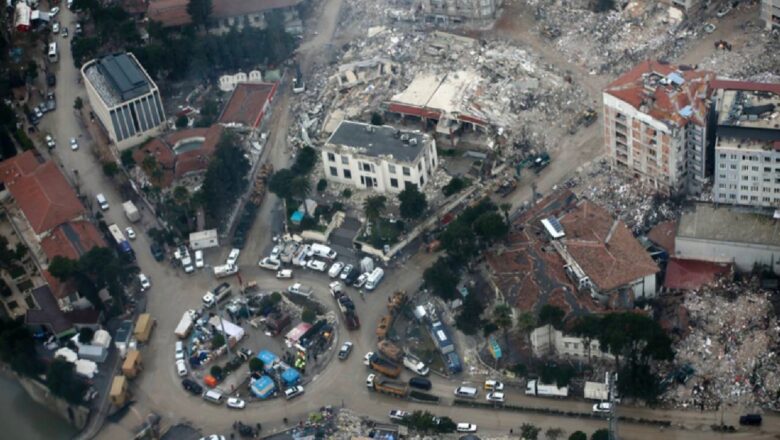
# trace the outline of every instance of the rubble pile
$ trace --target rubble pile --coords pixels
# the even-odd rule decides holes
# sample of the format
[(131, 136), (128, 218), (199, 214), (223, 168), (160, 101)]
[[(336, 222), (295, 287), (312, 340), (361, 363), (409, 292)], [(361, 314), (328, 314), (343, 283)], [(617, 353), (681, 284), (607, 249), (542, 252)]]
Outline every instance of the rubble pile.
[(665, 396), (666, 400), (680, 406), (693, 406), (697, 408), (714, 409), (723, 404), (736, 404), (748, 408), (760, 407), (777, 410), (780, 406), (778, 395), (780, 388), (780, 368), (777, 351), (780, 340), (780, 325), (774, 315), (768, 293), (757, 291), (743, 284), (727, 284), (687, 294), (683, 304), (690, 314), (690, 335), (676, 345), (675, 365), (684, 366), (692, 377), (684, 386), (671, 387)]
[(680, 214), (679, 207), (672, 201), (657, 193), (656, 189), (642, 182), (611, 170), (605, 159), (594, 164), (566, 182), (566, 186), (577, 188), (573, 190), (582, 198), (588, 199), (604, 207), (613, 215), (626, 223), (635, 235), (640, 235), (647, 232), (655, 225), (664, 221), (677, 219)]
[(570, 2), (542, 0), (526, 0), (530, 10), (535, 10), (535, 18), (538, 23), (537, 29), (543, 36), (555, 40), (556, 47), (573, 62), (588, 68), (591, 72), (601, 74), (611, 73), (615, 74), (627, 71), (640, 61), (669, 43), (673, 42), (678, 20), (670, 17), (669, 7), (658, 2), (632, 2), (622, 11), (613, 11), (602, 13), (595, 13), (588, 9), (573, 7)]
[(739, 35), (744, 44), (738, 44), (739, 50), (716, 50), (699, 65), (699, 69), (712, 70), (718, 72), (719, 76), (727, 78), (764, 81), (769, 82), (777, 82), (780, 69), (780, 59), (777, 55), (780, 51), (780, 37), (761, 31), (757, 31)]

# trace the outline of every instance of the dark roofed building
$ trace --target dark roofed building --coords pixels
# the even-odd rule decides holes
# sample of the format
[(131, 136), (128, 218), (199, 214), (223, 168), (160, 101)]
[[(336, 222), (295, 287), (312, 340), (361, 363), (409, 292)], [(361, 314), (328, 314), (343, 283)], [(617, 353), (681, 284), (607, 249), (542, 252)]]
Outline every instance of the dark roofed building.
[(97, 61), (97, 69), (102, 73), (121, 100), (126, 101), (147, 93), (150, 89), (150, 83), (145, 74), (141, 69), (138, 63), (127, 54), (116, 54), (105, 56)]

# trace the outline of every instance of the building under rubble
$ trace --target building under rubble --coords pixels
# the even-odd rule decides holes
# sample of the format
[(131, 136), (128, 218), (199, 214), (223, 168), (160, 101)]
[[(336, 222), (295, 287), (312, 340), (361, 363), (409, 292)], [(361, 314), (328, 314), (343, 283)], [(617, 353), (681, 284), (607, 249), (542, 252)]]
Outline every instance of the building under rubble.
[(500, 8), (503, 4), (503, 0), (422, 0), (421, 7), (426, 22), (434, 24), (439, 24), (462, 23), (468, 21), (478, 21), (491, 20), (495, 19)]
[(771, 84), (736, 81), (717, 80), (712, 82), (711, 86), (715, 91), (713, 97), (713, 118), (716, 122), (715, 165), (713, 195), (715, 202), (758, 207), (780, 207), (780, 84)]
[(765, 25), (765, 30), (780, 30), (780, 0), (761, 0), (761, 9), (760, 16)]
[(413, 185), (421, 189), (430, 181), (438, 165), (438, 160), (435, 140), (428, 135), (417, 131), (399, 130), (389, 126), (381, 126), (351, 121), (342, 121), (321, 149), (325, 178), (329, 181), (384, 193), (388, 192), (397, 193)]
[(649, 182), (662, 191), (673, 193), (685, 191), (695, 194), (701, 193), (713, 169), (712, 147), (714, 137), (708, 128), (708, 106), (711, 90), (708, 83), (716, 77), (712, 72), (687, 69), (666, 63), (648, 60), (641, 63), (608, 85), (603, 93), (605, 143), (610, 160), (614, 167), (635, 175)]

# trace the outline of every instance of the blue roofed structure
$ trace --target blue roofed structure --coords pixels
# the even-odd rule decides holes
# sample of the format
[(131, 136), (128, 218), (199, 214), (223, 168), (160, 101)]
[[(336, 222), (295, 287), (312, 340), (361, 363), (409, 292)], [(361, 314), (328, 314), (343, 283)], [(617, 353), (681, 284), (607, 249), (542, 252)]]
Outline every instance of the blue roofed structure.
[(280, 375), (285, 385), (289, 386), (297, 384), (300, 381), (301, 377), (300, 373), (294, 368), (289, 368)]
[(270, 397), (274, 392), (276, 388), (273, 380), (268, 376), (263, 376), (251, 383), (250, 388), (252, 394), (259, 398), (264, 399)]
[(265, 370), (269, 370), (272, 368), (273, 364), (277, 362), (279, 358), (273, 353), (267, 350), (262, 350), (255, 356), (263, 362)]

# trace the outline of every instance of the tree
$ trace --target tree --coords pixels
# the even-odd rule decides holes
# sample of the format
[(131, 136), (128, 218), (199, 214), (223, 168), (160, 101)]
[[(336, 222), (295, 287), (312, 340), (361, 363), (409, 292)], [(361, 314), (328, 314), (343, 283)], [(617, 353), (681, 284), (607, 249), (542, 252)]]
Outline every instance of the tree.
[(297, 175), (305, 175), (309, 174), (317, 163), (317, 152), (313, 148), (306, 146), (300, 150), (291, 169), (292, 172)]
[(210, 374), (216, 378), (217, 380), (221, 380), (223, 376), (223, 368), (218, 365), (213, 365), (210, 369)]
[(521, 435), (524, 440), (537, 440), (539, 434), (542, 429), (534, 425), (527, 423), (525, 423), (520, 426)]
[(457, 426), (455, 422), (450, 418), (445, 416), (439, 418), (439, 422), (436, 428), (437, 432), (442, 433), (450, 433), (455, 432)]
[(545, 304), (541, 309), (539, 315), (539, 325), (541, 326), (549, 324), (555, 328), (561, 331), (563, 324), (563, 319), (565, 315), (564, 311), (558, 307), (550, 304)]
[(31, 83), (35, 81), (36, 78), (37, 80), (38, 74), (38, 67), (37, 63), (33, 60), (29, 60), (26, 71), (26, 76), (29, 82)]
[(481, 304), (476, 294), (470, 292), (463, 300), (463, 305), (460, 312), (456, 318), (455, 323), (456, 327), (461, 330), (464, 334), (473, 335), (477, 333), (479, 329), (483, 327), (484, 320), (481, 317), (484, 310), (484, 305)]
[(292, 199), (292, 194), (291, 185), (294, 178), (296, 177), (292, 171), (288, 169), (281, 169), (273, 174), (270, 179), (268, 184), (269, 190), (281, 198), (286, 199)]
[(102, 164), (102, 168), (105, 175), (110, 178), (116, 175), (119, 171), (119, 167), (115, 162), (111, 161), (109, 162), (105, 162)]
[(186, 9), (192, 20), (192, 23), (196, 26), (205, 26), (208, 22), (211, 16), (213, 8), (212, 1), (210, 0), (189, 0)]
[(459, 278), (457, 274), (452, 269), (452, 264), (441, 256), (433, 265), (424, 271), (423, 278), (426, 285), (432, 290), (434, 294), (445, 300), (449, 301), (455, 299), (457, 294), (456, 289)]
[(591, 435), (591, 440), (610, 440), (609, 430), (605, 429), (600, 429), (596, 431)]
[(212, 349), (217, 349), (225, 345), (226, 344), (226, 340), (223, 334), (221, 333), (217, 333), (212, 337), (211, 342)]
[(63, 398), (71, 404), (78, 404), (82, 403), (87, 386), (76, 374), (75, 369), (75, 365), (62, 359), (56, 359), (52, 361), (46, 374), (46, 385), (53, 394)]
[(576, 374), (574, 368), (566, 364), (562, 364), (548, 363), (543, 366), (540, 372), (540, 380), (544, 383), (554, 383), (559, 387), (564, 387), (569, 386), (571, 380)]
[(471, 228), (465, 223), (456, 219), (448, 225), (444, 232), (440, 234), (439, 239), (444, 250), (446, 250), (448, 255), (454, 259), (456, 263), (461, 264), (465, 263), (478, 254), (478, 249), (475, 235)]
[[(386, 197), (384, 196), (378, 195), (369, 197), (364, 201), (363, 208), (365, 214), (368, 219), (373, 223), (379, 218), (386, 208)], [(374, 229), (377, 229), (376, 225), (374, 225)]]
[(615, 9), (615, 0), (595, 0), (593, 7), (594, 12), (599, 13), (603, 12), (607, 12)]
[(93, 338), (95, 333), (93, 329), (89, 327), (84, 327), (80, 330), (78, 339), (80, 343), (85, 344), (90, 344)]
[(176, 119), (175, 124), (176, 128), (179, 129), (185, 128), (188, 126), (189, 120), (187, 116), (185, 115), (181, 115)]
[(511, 329), (513, 323), (512, 320), (512, 311), (510, 306), (506, 303), (502, 303), (495, 306), (493, 312), (493, 321), (499, 328), (503, 330), (505, 337), (508, 333), (509, 329)]
[(57, 255), (52, 258), (48, 268), (49, 273), (60, 281), (66, 281), (77, 271), (77, 261), (69, 259), (69, 258)]
[(290, 186), (290, 190), (293, 197), (298, 199), (302, 201), (310, 194), (311, 190), (311, 185), (309, 180), (307, 176), (301, 175), (303, 176), (297, 176), (292, 179)]
[(323, 178), (321, 178), (318, 182), (316, 187), (317, 191), (321, 193), (322, 192), (327, 188), (327, 180)]
[(408, 185), (398, 196), (400, 203), (400, 213), (403, 218), (410, 219), (416, 219), (421, 217), (424, 213), (427, 207), (426, 195), (418, 190), (416, 185)]
[(530, 333), (533, 329), (537, 327), (536, 320), (535, 316), (530, 312), (524, 312), (519, 314), (517, 318), (517, 326), (518, 330), (522, 333)]
[(474, 222), (473, 226), (476, 234), (485, 240), (491, 242), (497, 239), (505, 236), (508, 232), (508, 226), (501, 215), (496, 212), (487, 212), (480, 215)]
[(373, 112), (371, 116), (371, 125), (377, 126), (381, 126), (385, 123), (384, 122), (382, 115), (378, 112)]
[(442, 188), (442, 192), (446, 197), (459, 192), (471, 183), (467, 180), (458, 176), (453, 176), (449, 183)]
[(46, 368), (37, 355), (35, 348), (36, 344), (30, 331), (21, 321), (16, 320), (12, 321), (8, 320), (0, 319), (0, 359), (7, 364), (16, 372), (22, 375), (30, 377), (34, 377), (44, 372)]
[(74, 109), (80, 111), (83, 107), (83, 101), (81, 97), (76, 97), (74, 103)]
[(545, 437), (549, 440), (557, 440), (562, 437), (563, 437), (565, 432), (563, 429), (559, 428), (548, 428), (545, 432)]
[(120, 155), (120, 160), (123, 166), (128, 169), (132, 169), (136, 165), (135, 161), (133, 157), (133, 149), (122, 150), (122, 152)]
[(253, 358), (249, 360), (249, 368), (251, 372), (259, 372), (264, 370), (264, 362), (260, 359), (256, 357)]
[(14, 249), (10, 248), (8, 240), (5, 236), (0, 235), (0, 268), (8, 271), (18, 267), (27, 252), (27, 249), (20, 241)]
[(301, 314), (301, 319), (302, 321), (310, 324), (314, 323), (314, 322), (316, 318), (316, 314), (312, 309), (308, 308), (304, 308)]
[(587, 434), (581, 431), (576, 431), (570, 435), (568, 440), (587, 440)]
[(227, 216), (238, 198), (244, 191), (247, 185), (247, 174), (250, 169), (250, 165), (243, 152), (237, 145), (239, 139), (233, 134), (225, 134), (220, 140), (214, 155), (207, 169), (201, 191), (205, 210), (208, 216), (213, 220), (220, 222)]

